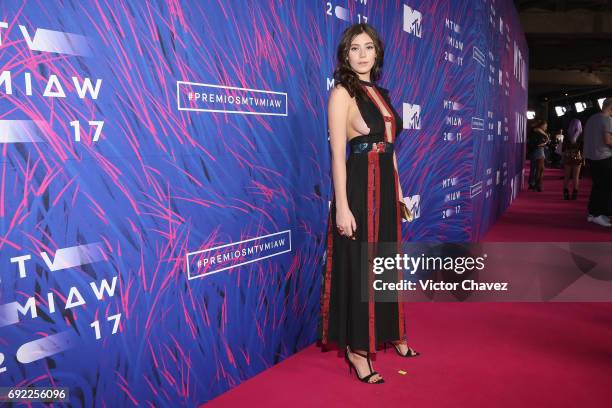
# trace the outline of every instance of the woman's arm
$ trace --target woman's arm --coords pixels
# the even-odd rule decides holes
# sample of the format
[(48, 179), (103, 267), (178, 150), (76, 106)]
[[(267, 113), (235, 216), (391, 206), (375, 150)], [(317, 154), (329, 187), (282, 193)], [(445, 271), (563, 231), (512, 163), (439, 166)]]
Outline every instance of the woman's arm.
[(331, 91), (328, 106), (328, 114), (330, 141), (332, 158), (332, 174), (336, 206), (336, 224), (342, 234), (351, 237), (356, 229), (356, 223), (353, 215), (350, 210), (347, 197), (346, 184), (347, 179), (346, 170), (346, 144), (348, 115), (351, 98), (345, 88), (338, 86)]
[(399, 197), (402, 202), (403, 200), (403, 194), (401, 184), (399, 177), (399, 174), (397, 160), (395, 150), (393, 153), (393, 160), (396, 173), (397, 171), (398, 177), (398, 185)]
[(332, 174), (337, 208), (348, 208), (346, 188), (346, 140), (348, 111), (350, 100), (350, 96), (344, 87), (334, 87), (331, 92), (328, 105), (328, 118), (331, 152), (331, 158)]

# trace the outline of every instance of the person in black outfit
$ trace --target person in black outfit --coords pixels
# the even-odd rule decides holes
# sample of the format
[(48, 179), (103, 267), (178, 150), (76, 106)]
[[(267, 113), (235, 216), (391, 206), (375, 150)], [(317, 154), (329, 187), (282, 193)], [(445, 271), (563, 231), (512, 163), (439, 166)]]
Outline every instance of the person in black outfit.
[(605, 227), (612, 227), (612, 223), (609, 218), (610, 212), (610, 203), (612, 191), (612, 98), (606, 98), (603, 102), (602, 107), (602, 111), (591, 116), (586, 123), (584, 131), (584, 154), (591, 171), (593, 183), (589, 200), (587, 221), (592, 222)]
[[(321, 299), (320, 343), (325, 347), (330, 342), (345, 350), (345, 357), (350, 369), (354, 369), (362, 382), (379, 384), (383, 382), (382, 376), (373, 369), (370, 357), (375, 352), (378, 345), (390, 343), (401, 357), (413, 357), (419, 354), (407, 345), (403, 303), (399, 301), (375, 302), (372, 285), (361, 282), (362, 270), (367, 271), (368, 279), (374, 276), (368, 268), (373, 258), (382, 255), (376, 250), (378, 242), (402, 244), (400, 206), (403, 196), (398, 174), (394, 143), (403, 128), (402, 119), (393, 108), (388, 91), (375, 83), (380, 76), (384, 52), (381, 40), (375, 30), (367, 24), (355, 24), (345, 30), (337, 51), (337, 67), (334, 73), (336, 84), (330, 94), (328, 106), (329, 131), (332, 156), (333, 193), (328, 222), (327, 243), (327, 255)], [(361, 286), (368, 295), (362, 298)], [(346, 154), (347, 144), (350, 152), (347, 161)]]

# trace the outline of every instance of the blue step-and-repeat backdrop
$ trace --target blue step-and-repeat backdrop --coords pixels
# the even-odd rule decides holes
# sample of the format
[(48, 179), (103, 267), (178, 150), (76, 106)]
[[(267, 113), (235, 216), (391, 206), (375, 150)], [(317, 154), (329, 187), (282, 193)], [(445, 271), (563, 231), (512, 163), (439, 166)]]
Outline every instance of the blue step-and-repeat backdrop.
[(397, 145), (403, 192), (417, 219), (404, 227), (405, 239), (415, 241), (467, 241), (480, 239), (520, 190), (525, 133), (527, 46), (511, 0), (382, 1), (364, 0), (304, 1), (94, 0), (1, 0), (0, 17), (0, 386), (69, 387), (72, 406), (192, 406), (209, 400), (314, 342), (316, 337), (328, 207), (332, 189), (326, 113), (337, 44), (343, 30), (352, 23), (368, 22), (378, 29), (385, 43), (385, 63), (382, 81), (405, 124)]

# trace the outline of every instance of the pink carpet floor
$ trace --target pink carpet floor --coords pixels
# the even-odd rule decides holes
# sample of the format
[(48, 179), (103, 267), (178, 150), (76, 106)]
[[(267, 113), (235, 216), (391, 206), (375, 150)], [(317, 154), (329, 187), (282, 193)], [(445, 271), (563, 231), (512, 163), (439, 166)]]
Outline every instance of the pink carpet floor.
[[(612, 303), (410, 303), (408, 307), (408, 327), (411, 345), (423, 354), (417, 358), (403, 359), (390, 351), (377, 353), (375, 367), (384, 376), (386, 383), (379, 385), (362, 384), (348, 374), (346, 363), (333, 351), (324, 353), (314, 344), (211, 401), (207, 406), (216, 407), (256, 406), (275, 407), (582, 407), (612, 407)], [(547, 169), (543, 193), (524, 191), (485, 237), (486, 241), (610, 241), (612, 231), (586, 222), (586, 194), (590, 185), (585, 179), (579, 201), (561, 201), (560, 171)]]
[(503, 242), (507, 241), (520, 242), (530, 241), (539, 242), (593, 242), (612, 241), (612, 228), (606, 228), (587, 221), (587, 204), (591, 186), (591, 179), (586, 175), (580, 183), (578, 200), (572, 201), (562, 200), (563, 184), (561, 169), (545, 169), (543, 191), (537, 192), (525, 189), (506, 212), (486, 234), (484, 241), (497, 242)]

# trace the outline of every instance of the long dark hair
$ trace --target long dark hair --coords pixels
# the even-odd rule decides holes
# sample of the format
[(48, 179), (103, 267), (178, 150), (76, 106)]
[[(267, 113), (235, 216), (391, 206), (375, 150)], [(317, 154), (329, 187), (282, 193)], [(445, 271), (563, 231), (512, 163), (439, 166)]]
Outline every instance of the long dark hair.
[(337, 65), (333, 75), (335, 82), (343, 85), (347, 90), (351, 97), (367, 97), (361, 87), (357, 73), (353, 71), (348, 60), (348, 56), (352, 40), (358, 35), (365, 32), (373, 41), (376, 53), (376, 58), (370, 74), (371, 82), (375, 82), (380, 78), (384, 57), (384, 47), (382, 41), (374, 28), (366, 23), (358, 23), (349, 27), (343, 32), (342, 37), (337, 49)]

